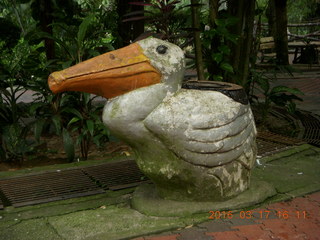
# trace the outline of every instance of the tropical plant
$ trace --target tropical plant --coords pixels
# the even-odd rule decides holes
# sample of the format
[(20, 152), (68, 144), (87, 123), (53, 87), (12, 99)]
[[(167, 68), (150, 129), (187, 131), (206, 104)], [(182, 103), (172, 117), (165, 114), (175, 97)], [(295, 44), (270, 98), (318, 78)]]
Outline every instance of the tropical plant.
[[(234, 73), (233, 67), (230, 63), (230, 58), (231, 50), (228, 43), (229, 42), (236, 44), (238, 37), (230, 32), (229, 28), (239, 20), (237, 18), (229, 16), (223, 17), (225, 18), (215, 19), (215, 27), (204, 31), (203, 36), (203, 48), (205, 63), (205, 65), (208, 71), (207, 76), (209, 79), (217, 81), (224, 81), (226, 74), (230, 74)], [(212, 45), (214, 40), (214, 46)]]
[(104, 125), (101, 119), (103, 104), (93, 103), (95, 97), (91, 97), (90, 94), (82, 93), (80, 96), (80, 101), (78, 107), (70, 108), (66, 108), (65, 112), (70, 113), (72, 117), (67, 126), (69, 131), (71, 134), (65, 131), (63, 136), (65, 144), (65, 149), (68, 154), (69, 160), (72, 160), (72, 156), (76, 155), (71, 151), (74, 151), (72, 145), (71, 135), (76, 132), (76, 145), (80, 145), (81, 159), (86, 160), (87, 159), (90, 145), (91, 142), (93, 142), (98, 146), (100, 146), (102, 140), (108, 140), (109, 132), (107, 128)]
[[(274, 74), (270, 76), (265, 72), (261, 71), (261, 72), (253, 70), (252, 69), (251, 74), (252, 74), (251, 91), (250, 97), (251, 101), (256, 103), (259, 107), (262, 117), (262, 121), (265, 122), (272, 106), (275, 105), (279, 106), (284, 107), (288, 110), (288, 112), (293, 113), (296, 111), (296, 107), (295, 100), (302, 101), (302, 99), (296, 95), (303, 95), (303, 92), (296, 88), (292, 88), (285, 86), (281, 85), (271, 84), (272, 82), (276, 82), (277, 76), (276, 70)], [(262, 101), (260, 101), (258, 96), (254, 95), (254, 91), (263, 95)]]
[[(100, 119), (102, 106), (93, 105), (93, 98), (90, 98), (90, 95), (83, 93), (67, 93), (60, 95), (59, 112), (64, 114), (55, 115), (57, 116), (55, 122), (56, 128), (61, 130), (64, 143), (64, 147), (70, 162), (75, 158), (75, 145), (80, 147), (81, 159), (87, 159), (88, 155), (89, 147), (92, 141), (97, 144), (101, 144), (99, 140), (103, 138), (103, 134), (107, 134), (107, 129), (104, 128)], [(60, 34), (60, 39), (54, 38), (60, 47), (60, 51), (67, 53), (69, 61), (61, 62), (63, 68), (68, 67), (72, 64), (78, 63), (86, 59), (101, 54), (96, 49), (97, 47), (101, 47), (102, 45), (109, 50), (113, 49), (112, 44), (113, 39), (110, 34), (102, 36), (99, 40), (92, 40), (92, 36), (101, 36), (101, 30), (94, 31), (91, 27), (97, 20), (94, 15), (90, 15), (85, 17), (78, 27), (73, 28), (73, 32), (77, 28), (76, 37), (74, 38), (68, 38), (71, 36), (64, 34)], [(67, 31), (69, 27), (60, 23), (55, 26), (64, 30), (62, 31)], [(77, 131), (76, 142), (73, 141), (72, 137)], [(57, 126), (60, 122), (63, 125)], [(66, 100), (65, 103), (60, 102)], [(98, 129), (103, 131), (98, 132)]]
[(2, 159), (9, 161), (23, 160), (27, 153), (32, 152), (34, 146), (33, 141), (30, 142), (27, 136), (32, 126), (33, 121), (24, 121), (30, 117), (29, 112), (30, 105), (21, 102), (20, 97), (27, 91), (29, 84), (32, 80), (33, 76), (31, 73), (33, 68), (39, 67), (35, 57), (38, 56), (38, 59), (41, 58), (41, 54), (37, 55), (40, 47), (41, 49), (41, 45), (31, 45), (22, 37), (12, 49), (2, 48), (2, 57), (0, 60), (0, 121), (1, 146), (1, 152)]
[[(22, 160), (40, 141), (40, 137), (44, 132), (58, 134), (64, 139), (66, 152), (71, 160), (75, 145), (72, 138), (72, 130), (76, 127), (76, 123), (67, 125), (75, 115), (69, 108), (83, 109), (87, 107), (78, 104), (88, 104), (80, 100), (86, 97), (81, 94), (73, 93), (53, 95), (48, 88), (46, 79), (50, 72), (64, 68), (112, 49), (114, 40), (113, 33), (116, 27), (110, 19), (110, 10), (105, 8), (108, 4), (86, 4), (82, 2), (81, 9), (77, 3), (70, 5), (71, 1), (61, 1), (64, 7), (57, 7), (54, 0), (47, 1), (39, 0), (30, 1), (24, 0), (13, 1), (13, 5), (8, 1), (4, 0), (5, 5), (0, 7), (0, 13), (1, 27), (1, 32), (7, 33), (0, 36), (0, 48), (2, 55), (0, 61), (0, 87), (1, 91), (0, 104), (0, 118), (1, 122), (0, 131), (0, 153), (1, 159), (17, 159), (18, 154)], [(105, 138), (99, 134), (108, 131), (99, 124), (97, 119), (98, 115), (90, 114), (80, 118), (85, 120), (84, 127), (89, 126), (89, 131), (79, 133), (78, 142), (86, 157), (88, 141), (93, 141), (98, 144)], [(19, 97), (27, 90), (34, 90), (33, 101), (28, 104), (20, 103)], [(45, 9), (46, 16), (50, 16), (50, 25), (43, 17), (43, 9), (39, 12), (37, 6), (49, 3), (50, 8)], [(54, 44), (54, 54), (47, 55), (47, 42), (49, 38)], [(93, 127), (97, 130), (91, 138), (87, 138), (85, 133), (92, 133), (92, 122), (98, 124)], [(80, 110), (80, 114), (88, 114), (90, 107), (94, 110), (102, 108), (91, 104), (86, 113)], [(31, 130), (35, 131), (33, 140), (29, 141)], [(81, 129), (81, 125), (79, 120), (77, 126)], [(109, 24), (113, 30), (108, 30)], [(73, 13), (69, 12), (71, 6)], [(45, 31), (51, 27), (51, 31)], [(26, 124), (24, 118), (28, 119)]]

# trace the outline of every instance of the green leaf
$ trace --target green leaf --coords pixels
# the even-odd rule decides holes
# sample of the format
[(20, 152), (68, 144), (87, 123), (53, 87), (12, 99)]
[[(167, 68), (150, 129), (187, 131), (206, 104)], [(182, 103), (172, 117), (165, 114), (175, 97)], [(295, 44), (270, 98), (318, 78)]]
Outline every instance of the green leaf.
[(98, 135), (97, 135), (93, 137), (93, 141), (96, 146), (100, 147), (100, 140), (103, 136), (104, 135), (100, 134)]
[(223, 81), (223, 77), (220, 75), (214, 75), (213, 78), (214, 81)]
[(82, 93), (83, 95), (83, 97), (85, 105), (87, 105), (89, 103), (90, 99), (90, 94), (88, 93)]
[(71, 60), (67, 61), (66, 61), (62, 63), (62, 68), (65, 69), (71, 66), (71, 65), (73, 61)]
[(69, 121), (68, 126), (69, 126), (74, 123), (80, 120), (78, 117), (74, 117)]
[(78, 117), (79, 119), (83, 119), (83, 117), (81, 113), (77, 110), (76, 109), (67, 107), (68, 108), (63, 109), (63, 112), (71, 113)]
[(88, 28), (93, 21), (94, 19), (94, 15), (90, 15), (86, 17), (82, 22), (79, 27), (78, 33), (77, 34), (77, 38), (78, 46), (81, 46), (86, 34)]
[(226, 21), (226, 25), (229, 26), (235, 25), (235, 24), (239, 22), (239, 18), (238, 17), (228, 16), (229, 17), (225, 19)]
[(61, 132), (60, 133), (61, 129), (61, 119), (59, 115), (55, 115), (52, 117), (52, 121), (54, 125), (56, 130), (56, 134), (60, 136)]
[(220, 67), (227, 72), (233, 73), (233, 67), (228, 63), (224, 62), (222, 63), (221, 63)]
[(215, 24), (218, 26), (225, 26), (226, 24), (226, 20), (224, 19), (220, 19), (216, 18), (215, 20)]
[(87, 128), (89, 131), (91, 136), (95, 135), (94, 134), (94, 122), (93, 121), (89, 119), (89, 120), (86, 121)]
[(227, 55), (230, 53), (230, 48), (226, 45), (222, 45), (218, 47), (218, 50), (223, 53)]
[(64, 128), (63, 129), (62, 134), (63, 132), (63, 137), (64, 149), (67, 155), (69, 162), (72, 162), (74, 160), (75, 156), (75, 150), (73, 140), (70, 135), (68, 131)]
[(256, 80), (256, 81), (259, 86), (263, 91), (264, 95), (268, 95), (269, 89), (270, 89), (270, 85), (268, 79), (263, 77), (258, 77)]
[(40, 142), (40, 137), (42, 133), (44, 124), (45, 124), (45, 119), (41, 119), (37, 121), (36, 120), (34, 127), (34, 132), (35, 138), (38, 143)]
[(36, 115), (36, 110), (41, 107), (46, 105), (44, 104), (46, 103), (40, 102), (36, 102), (32, 103), (32, 104), (29, 109), (30, 114), (32, 115)]
[(286, 86), (277, 86), (273, 88), (272, 87), (271, 94), (281, 93), (281, 92), (285, 93), (283, 92), (290, 93), (296, 95), (303, 95), (303, 91), (302, 93), (299, 89), (295, 88), (291, 88)]
[(222, 61), (223, 57), (224, 56), (220, 53), (214, 53), (213, 55), (212, 53), (213, 60), (218, 63), (220, 63)]

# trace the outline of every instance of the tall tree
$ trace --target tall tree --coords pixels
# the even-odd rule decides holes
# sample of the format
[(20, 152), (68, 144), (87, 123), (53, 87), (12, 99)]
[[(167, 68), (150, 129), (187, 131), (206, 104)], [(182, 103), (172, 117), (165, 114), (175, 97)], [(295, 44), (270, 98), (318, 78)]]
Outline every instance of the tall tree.
[[(209, 27), (212, 29), (216, 29), (217, 25), (216, 26), (216, 21), (219, 17), (218, 11), (219, 7), (219, 0), (209, 0)], [(217, 61), (211, 61), (207, 63), (207, 72), (208, 70), (210, 76), (212, 77), (216, 75), (220, 75), (222, 74), (222, 70), (219, 67), (219, 63), (218, 65)], [(211, 37), (210, 49), (212, 53), (218, 52), (218, 50), (220, 43), (220, 37), (217, 35)]]
[(230, 46), (232, 54), (230, 54), (230, 60), (235, 74), (228, 74), (227, 80), (241, 85), (246, 88), (248, 87), (249, 66), (251, 53), (253, 44), (253, 31), (255, 11), (255, 0), (228, 0), (228, 12), (231, 16), (235, 16), (238, 20), (230, 29), (231, 33), (237, 35), (238, 39), (236, 43), (230, 42)]
[(287, 24), (287, 0), (269, 0), (274, 2), (275, 20), (275, 32), (273, 36), (275, 41), (275, 47), (277, 59), (278, 64), (287, 65), (289, 64), (288, 55), (288, 45)]
[[(52, 5), (52, 1), (46, 0), (40, 0), (39, 2), (38, 0), (39, 6), (38, 5), (39, 13), (40, 27), (42, 31), (47, 33), (50, 35), (54, 34), (53, 33), (53, 29), (52, 25), (53, 21), (53, 17), (52, 12), (53, 12)], [(54, 40), (51, 38), (45, 38), (45, 46), (46, 56), (48, 60), (54, 59), (55, 57)]]
[(266, 11), (266, 16), (268, 20), (268, 32), (269, 36), (274, 36), (276, 32), (276, 28), (275, 30), (276, 24), (275, 7), (275, 1), (271, 0), (269, 0), (268, 5)]
[(195, 48), (196, 62), (196, 66), (198, 78), (198, 80), (203, 80), (205, 79), (204, 74), (203, 62), (202, 49), (200, 35), (200, 27), (199, 14), (200, 16), (199, 9), (199, 0), (191, 0), (192, 15), (192, 19), (194, 32), (194, 42)]

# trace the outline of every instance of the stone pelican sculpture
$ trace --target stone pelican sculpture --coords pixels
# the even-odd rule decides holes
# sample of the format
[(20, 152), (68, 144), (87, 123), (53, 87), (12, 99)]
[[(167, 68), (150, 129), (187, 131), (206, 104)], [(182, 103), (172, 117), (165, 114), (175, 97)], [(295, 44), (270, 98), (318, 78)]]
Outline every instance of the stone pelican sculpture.
[(55, 93), (66, 91), (78, 91), (96, 94), (109, 99), (106, 104), (103, 113), (103, 120), (113, 134), (127, 143), (134, 150), (137, 164), (143, 173), (153, 181), (160, 197), (167, 199), (187, 201), (218, 201), (234, 197), (248, 188), (251, 170), (256, 156), (256, 146), (255, 142), (256, 130), (250, 106), (244, 101), (236, 101), (224, 91), (218, 91), (214, 88), (207, 90), (181, 88), (185, 67), (184, 53), (178, 46), (155, 38), (147, 38), (120, 49), (93, 58), (64, 70), (52, 73), (49, 77), (48, 82), (51, 90)]

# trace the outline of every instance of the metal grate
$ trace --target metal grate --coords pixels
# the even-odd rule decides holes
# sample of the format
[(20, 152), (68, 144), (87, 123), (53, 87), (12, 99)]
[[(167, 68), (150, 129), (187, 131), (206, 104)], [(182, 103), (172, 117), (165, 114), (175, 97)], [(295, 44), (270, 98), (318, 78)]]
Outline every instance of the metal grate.
[(84, 168), (82, 170), (95, 181), (97, 181), (104, 189), (117, 190), (136, 186), (143, 182), (148, 180), (142, 173), (139, 169), (134, 160), (124, 161), (120, 162), (101, 165)]
[(281, 143), (287, 145), (301, 145), (307, 143), (301, 139), (293, 138), (281, 135), (266, 131), (259, 131), (258, 134), (258, 139), (262, 139), (266, 141), (277, 143)]
[(258, 151), (257, 155), (261, 157), (262, 157), (274, 154), (281, 151), (294, 147), (292, 145), (288, 145), (283, 143), (274, 142), (266, 140), (261, 138), (257, 138), (257, 145)]
[(303, 127), (302, 132), (303, 130), (302, 138), (307, 142), (315, 145), (320, 146), (320, 117), (314, 114), (302, 112), (299, 115), (299, 117), (302, 123)]
[(105, 193), (105, 189), (117, 190), (136, 186), (147, 180), (138, 168), (134, 160), (130, 160), (114, 163), (110, 163), (94, 166), (76, 169), (42, 173), (19, 177), (14, 177), (0, 180), (0, 209), (6, 206), (11, 206), (18, 207), (54, 201), (83, 196)]
[(96, 185), (80, 170), (64, 170), (66, 171), (44, 173), (40, 174), (18, 177), (0, 180), (0, 190), (3, 194), (8, 202), (14, 207), (18, 207), (59, 200), (82, 196), (86, 196), (105, 192)]

